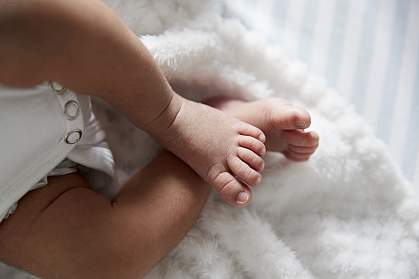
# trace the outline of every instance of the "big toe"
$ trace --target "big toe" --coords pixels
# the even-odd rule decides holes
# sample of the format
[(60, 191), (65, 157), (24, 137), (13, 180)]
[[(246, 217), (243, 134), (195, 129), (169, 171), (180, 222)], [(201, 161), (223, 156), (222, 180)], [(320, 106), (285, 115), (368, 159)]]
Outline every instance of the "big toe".
[(282, 108), (277, 108), (271, 111), (271, 121), (273, 126), (278, 129), (290, 130), (293, 129), (304, 129), (308, 128), (311, 124), (311, 118), (309, 112), (303, 108), (293, 105), (288, 104), (280, 106)]
[(229, 204), (235, 207), (241, 207), (245, 206), (249, 203), (251, 196), (251, 191), (243, 184), (234, 177), (231, 173), (227, 172), (222, 172), (217, 175), (214, 181), (215, 190), (219, 193), (222, 199)]

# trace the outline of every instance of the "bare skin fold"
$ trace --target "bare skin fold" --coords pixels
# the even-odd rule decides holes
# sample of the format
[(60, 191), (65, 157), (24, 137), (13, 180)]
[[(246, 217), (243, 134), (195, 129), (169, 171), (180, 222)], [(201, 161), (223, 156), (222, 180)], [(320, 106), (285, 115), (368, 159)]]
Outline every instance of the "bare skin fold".
[(138, 39), (109, 8), (99, 1), (32, 0), (0, 1), (0, 60), (2, 64), (0, 71), (0, 83), (11, 86), (29, 87), (47, 80), (54, 80), (79, 93), (101, 97), (128, 116), (132, 122), (152, 135), (171, 153), (164, 151), (148, 166), (132, 177), (112, 202), (91, 191), (85, 179), (76, 174), (52, 178), (48, 186), (28, 193), (20, 200), (18, 209), (12, 216), (0, 224), (0, 260), (44, 278), (137, 278), (145, 273), (177, 244), (192, 226), (206, 202), (210, 186), (217, 191), (226, 202), (237, 207), (245, 206), (250, 200), (252, 187), (260, 183), (266, 149), (282, 152), (291, 160), (306, 161), (318, 147), (318, 134), (304, 131), (310, 124), (310, 117), (307, 111), (278, 99), (244, 103), (238, 100), (216, 99), (208, 100), (207, 105), (192, 102), (181, 97), (173, 91), (148, 52)]

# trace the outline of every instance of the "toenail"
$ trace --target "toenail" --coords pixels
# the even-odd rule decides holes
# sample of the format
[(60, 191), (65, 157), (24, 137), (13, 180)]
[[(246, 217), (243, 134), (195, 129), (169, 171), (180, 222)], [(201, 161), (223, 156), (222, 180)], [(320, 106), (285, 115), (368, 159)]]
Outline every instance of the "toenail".
[(296, 121), (296, 125), (300, 128), (306, 128), (306, 123), (303, 119), (299, 119)]
[(247, 203), (249, 199), (249, 193), (248, 193), (244, 191), (240, 192), (237, 196), (236, 202), (237, 201), (239, 203)]

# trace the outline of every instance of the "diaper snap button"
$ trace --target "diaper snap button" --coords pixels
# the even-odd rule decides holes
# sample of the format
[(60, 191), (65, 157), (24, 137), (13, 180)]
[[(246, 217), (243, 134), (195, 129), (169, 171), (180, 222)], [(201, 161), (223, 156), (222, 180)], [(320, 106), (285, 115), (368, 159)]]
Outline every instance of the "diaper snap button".
[(77, 102), (73, 100), (68, 100), (64, 106), (64, 112), (68, 120), (73, 120), (77, 118), (80, 112), (80, 108), (78, 102)]
[(62, 86), (62, 85), (57, 82), (53, 81), (49, 81), (49, 85), (52, 90), (53, 90), (58, 94), (62, 93), (66, 91), (66, 88)]
[(79, 129), (75, 129), (67, 133), (67, 135), (65, 137), (65, 142), (68, 144), (74, 144), (80, 141), (80, 140), (82, 136), (82, 131)]

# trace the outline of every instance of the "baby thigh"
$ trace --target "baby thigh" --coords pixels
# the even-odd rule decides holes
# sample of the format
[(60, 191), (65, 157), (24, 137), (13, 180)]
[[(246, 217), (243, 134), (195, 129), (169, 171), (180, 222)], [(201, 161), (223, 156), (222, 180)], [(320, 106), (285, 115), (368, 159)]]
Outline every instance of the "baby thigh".
[[(8, 264), (25, 270), (44, 279), (55, 278), (65, 279), (76, 278), (139, 278), (143, 275), (178, 243), (192, 226), (206, 202), (208, 195), (208, 187), (187, 167), (171, 155), (164, 153), (143, 171), (136, 174), (124, 187), (112, 203), (88, 188), (86, 181), (80, 176), (76, 174), (52, 178), (47, 186), (29, 193), (19, 201), (19, 205), (16, 211), (0, 225), (0, 260)], [(168, 175), (161, 174), (162, 169), (167, 170)]]
[(85, 181), (78, 175), (68, 175), (51, 179), (47, 187), (27, 193), (20, 201), (16, 211), (0, 225), (0, 260), (10, 265), (23, 269), (43, 278), (85, 278), (89, 269), (95, 269), (94, 259), (98, 259), (98, 265), (104, 265), (106, 260), (110, 261), (112, 257), (108, 259), (101, 257), (99, 253), (111, 247), (106, 247), (98, 234), (100, 225), (104, 226), (109, 205), (106, 201), (91, 191)]

